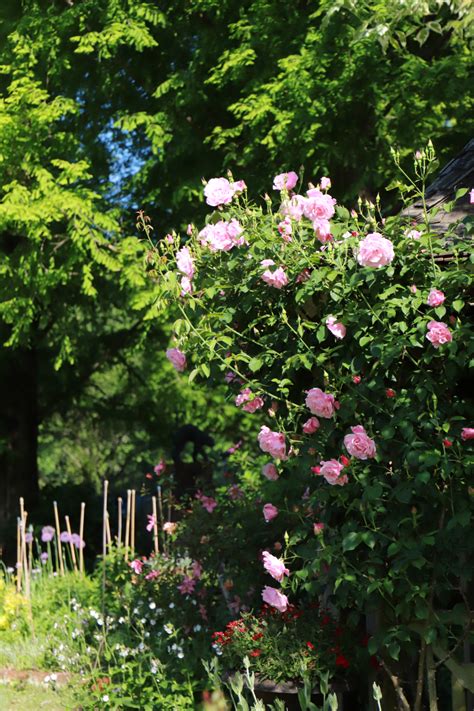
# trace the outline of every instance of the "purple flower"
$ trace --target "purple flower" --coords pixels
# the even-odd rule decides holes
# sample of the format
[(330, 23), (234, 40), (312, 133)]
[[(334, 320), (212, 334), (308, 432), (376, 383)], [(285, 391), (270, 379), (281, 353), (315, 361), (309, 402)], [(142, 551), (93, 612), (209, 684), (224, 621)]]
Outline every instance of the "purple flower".
[(41, 534), (41, 538), (42, 542), (50, 542), (54, 537), (55, 533), (55, 529), (51, 526), (43, 526)]
[(79, 534), (75, 533), (73, 533), (70, 540), (77, 549), (83, 549), (85, 546), (85, 541), (80, 538)]
[(33, 533), (31, 532), (27, 532), (25, 535), (25, 541), (28, 545), (29, 544), (33, 542)]
[(63, 543), (69, 543), (71, 542), (71, 538), (70, 534), (66, 531), (62, 531), (60, 534), (60, 541)]
[(47, 552), (43, 552), (42, 554), (41, 552), (40, 559), (42, 564), (45, 565), (49, 557)]

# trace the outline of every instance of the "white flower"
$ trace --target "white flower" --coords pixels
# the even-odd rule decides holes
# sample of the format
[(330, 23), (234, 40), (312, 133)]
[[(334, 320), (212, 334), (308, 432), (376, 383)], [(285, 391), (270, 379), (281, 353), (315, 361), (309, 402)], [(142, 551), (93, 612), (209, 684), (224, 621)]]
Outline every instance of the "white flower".
[(108, 702), (109, 700), (109, 696), (106, 694), (102, 696), (102, 701), (104, 702)]
[(156, 609), (156, 603), (154, 602), (150, 602), (149, 605), (149, 609), (153, 610)]
[(173, 630), (172, 626), (170, 625), (165, 624), (163, 627), (164, 631), (168, 634), (172, 634)]
[(175, 605), (172, 601), (169, 605), (169, 609), (172, 609), (176, 606)]
[(197, 632), (201, 631), (202, 627), (200, 624), (196, 624), (193, 628), (194, 631)]

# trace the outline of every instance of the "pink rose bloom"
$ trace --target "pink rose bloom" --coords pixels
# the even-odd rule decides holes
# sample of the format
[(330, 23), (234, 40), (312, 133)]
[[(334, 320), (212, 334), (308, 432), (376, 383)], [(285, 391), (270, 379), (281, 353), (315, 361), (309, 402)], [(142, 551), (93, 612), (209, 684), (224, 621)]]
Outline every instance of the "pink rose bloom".
[(331, 182), (330, 178), (322, 176), (320, 180), (320, 189), (323, 190), (327, 190), (331, 188)]
[(283, 268), (279, 266), (273, 273), (268, 269), (262, 274), (261, 279), (270, 285), (276, 288), (280, 289), (288, 284), (288, 279), (286, 274)]
[(262, 426), (258, 438), (259, 445), (263, 452), (267, 452), (274, 458), (283, 460), (286, 459), (286, 443), (284, 434), (272, 431), (266, 426)]
[(474, 204), (474, 189), (470, 189), (472, 190), (469, 192), (470, 201), (470, 204)]
[(286, 189), (288, 191), (293, 189), (296, 185), (298, 181), (298, 175), (293, 171), (288, 172), (280, 174), (274, 177), (273, 185), (273, 189), (281, 191)]
[(157, 579), (159, 576), (159, 571), (155, 570), (151, 570), (145, 577), (145, 579), (148, 581)]
[(328, 329), (336, 338), (341, 339), (345, 338), (346, 332), (346, 328), (341, 322), (337, 322), (334, 316), (329, 316), (326, 320), (326, 325)]
[(165, 239), (168, 244), (172, 244), (174, 241), (174, 236), (171, 234), (167, 234), (165, 237)]
[(231, 202), (235, 191), (233, 185), (225, 178), (212, 178), (206, 185), (204, 189), (204, 194), (206, 198), (206, 203), (211, 206), (215, 207), (223, 204), (227, 204)]
[(237, 220), (233, 219), (229, 222), (222, 220), (214, 224), (209, 224), (200, 231), (198, 236), (203, 247), (208, 246), (211, 252), (224, 251), (229, 251), (236, 246), (242, 246), (245, 241), (242, 236), (243, 228)]
[(203, 495), (199, 498), (203, 507), (208, 513), (212, 513), (217, 506), (217, 501), (212, 497), (211, 497)]
[(182, 595), (187, 594), (193, 594), (196, 583), (196, 580), (191, 577), (185, 576), (181, 584), (176, 587)]
[(312, 434), (317, 431), (320, 426), (319, 420), (315, 417), (310, 417), (303, 425), (303, 432), (306, 434)]
[(146, 528), (146, 529), (148, 532), (152, 531), (156, 523), (156, 519), (154, 515), (147, 515), (148, 521)]
[(284, 576), (285, 575), (289, 576), (289, 571), (281, 560), (277, 558), (267, 551), (263, 551), (262, 556), (263, 564), (265, 569), (273, 578), (279, 582), (281, 582)]
[(436, 349), (440, 347), (439, 346), (452, 341), (452, 335), (448, 327), (442, 322), (435, 321), (431, 321), (427, 324), (428, 332), (426, 337), (433, 345)]
[(180, 283), (181, 291), (181, 296), (185, 296), (193, 293), (192, 282), (187, 276), (183, 276), (181, 279)]
[(330, 194), (323, 193), (317, 188), (313, 188), (307, 191), (307, 197), (303, 204), (303, 215), (312, 222), (315, 229), (322, 223), (319, 221), (328, 221), (334, 215), (336, 200), (329, 195)]
[(409, 288), (411, 292), (411, 293), (415, 294), (417, 293), (417, 289), (416, 285), (412, 284)]
[(407, 230), (405, 233), (405, 237), (411, 239), (419, 240), (423, 232), (421, 232), (415, 229), (411, 229), (413, 230)]
[(334, 240), (330, 231), (330, 224), (328, 220), (322, 219), (318, 219), (313, 221), (313, 228), (315, 232), (315, 236), (323, 245)]
[(187, 365), (186, 357), (184, 353), (180, 350), (176, 348), (171, 348), (166, 351), (166, 356), (176, 370), (176, 371), (180, 372), (184, 371)]
[(319, 535), (324, 529), (325, 528), (325, 524), (321, 523), (314, 523), (313, 526), (314, 533), (315, 535)]
[(232, 187), (234, 191), (234, 194), (239, 193), (241, 193), (247, 190), (247, 186), (244, 180), (239, 180), (232, 183)]
[(394, 258), (394, 251), (392, 242), (376, 232), (367, 235), (359, 244), (359, 249), (357, 257), (359, 264), (366, 267), (379, 268), (390, 264)]
[(171, 535), (175, 532), (177, 527), (177, 523), (168, 521), (163, 524), (163, 531), (168, 534)]
[(178, 251), (176, 257), (177, 269), (190, 279), (192, 279), (194, 275), (194, 263), (192, 257), (188, 248), (184, 247)]
[(292, 238), (291, 236), (293, 231), (292, 227), (291, 218), (287, 216), (284, 220), (279, 223), (277, 228), (279, 233), (283, 238), (287, 242), (291, 242)]
[(445, 300), (445, 295), (442, 291), (435, 289), (431, 289), (428, 296), (427, 300), (427, 304), (432, 307), (436, 307), (442, 304)]
[(474, 439), (474, 428), (471, 428), (467, 427), (462, 429), (461, 434), (461, 438), (463, 441), (467, 441), (473, 439)]
[(154, 471), (157, 476), (161, 475), (166, 469), (166, 464), (164, 460), (160, 460), (160, 462), (154, 467)]
[(335, 413), (339, 406), (339, 404), (332, 395), (324, 393), (320, 388), (313, 388), (307, 391), (307, 396), (305, 402), (312, 414), (325, 418), (331, 418)]
[(130, 566), (134, 573), (138, 574), (142, 574), (141, 573), (143, 569), (143, 562), (138, 559), (134, 559), (130, 564)]
[(342, 486), (348, 483), (348, 479), (347, 475), (340, 474), (345, 466), (335, 459), (332, 459), (327, 461), (321, 461), (320, 467), (315, 469), (318, 469), (317, 474), (324, 477), (327, 482), (331, 485), (338, 485)]
[(191, 236), (194, 229), (194, 225), (191, 223), (190, 222), (187, 226), (186, 233), (189, 236)]
[(274, 481), (278, 480), (279, 476), (276, 467), (273, 463), (268, 463), (262, 467), (262, 474), (269, 480)]
[(344, 437), (344, 445), (351, 456), (353, 456), (360, 460), (364, 460), (375, 457), (376, 453), (376, 447), (375, 443), (367, 434), (363, 426), (358, 425), (358, 426), (351, 427), (352, 433)]
[(280, 212), (283, 216), (287, 216), (297, 221), (301, 220), (303, 213), (304, 205), (306, 200), (307, 199), (300, 195), (293, 195), (290, 199), (283, 202), (280, 207)]
[(279, 511), (277, 507), (270, 503), (268, 503), (263, 506), (263, 512), (264, 518), (267, 523), (269, 522), (278, 516)]
[(288, 598), (278, 590), (269, 586), (265, 586), (262, 592), (262, 598), (265, 603), (277, 609), (281, 613), (285, 612), (288, 606)]
[(235, 405), (239, 406), (243, 405), (242, 409), (247, 412), (253, 413), (264, 406), (264, 400), (260, 397), (253, 394), (250, 388), (245, 388), (237, 396), (235, 400)]

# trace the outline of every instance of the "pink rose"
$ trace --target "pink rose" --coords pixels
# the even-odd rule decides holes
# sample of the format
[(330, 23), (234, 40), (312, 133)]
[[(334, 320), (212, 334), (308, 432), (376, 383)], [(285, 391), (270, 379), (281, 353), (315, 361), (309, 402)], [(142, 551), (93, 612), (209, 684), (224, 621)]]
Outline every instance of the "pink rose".
[[(312, 222), (315, 230), (334, 216), (336, 200), (329, 195), (330, 194), (323, 193), (317, 188), (313, 188), (307, 191), (307, 197), (303, 204), (303, 215)], [(326, 221), (322, 223), (321, 221)]]
[(278, 516), (279, 511), (277, 507), (270, 503), (268, 503), (263, 506), (263, 512), (264, 518), (267, 523), (269, 522)]
[(359, 243), (359, 249), (357, 257), (359, 264), (366, 267), (379, 268), (390, 264), (394, 258), (394, 251), (392, 242), (376, 232), (366, 235), (366, 237)]
[(330, 178), (322, 176), (320, 180), (320, 189), (323, 190), (327, 190), (331, 188), (331, 182)]
[(261, 279), (270, 285), (276, 288), (280, 289), (288, 284), (288, 279), (286, 274), (283, 268), (279, 266), (273, 273), (268, 269), (262, 274)]
[(293, 189), (296, 185), (298, 181), (298, 175), (293, 171), (288, 172), (280, 174), (274, 177), (273, 185), (273, 189), (281, 191), (286, 189), (288, 191)]
[(315, 472), (320, 476), (323, 476), (330, 485), (338, 485), (342, 486), (348, 483), (348, 479), (347, 475), (340, 474), (345, 466), (336, 459), (332, 459), (327, 461), (322, 461), (319, 467), (314, 468)]
[(317, 430), (320, 426), (319, 420), (315, 417), (310, 417), (303, 425), (303, 432), (306, 434), (312, 434), (317, 431)]
[(435, 348), (439, 348), (439, 346), (452, 341), (452, 335), (448, 327), (442, 322), (435, 321), (431, 321), (427, 324), (428, 332), (425, 337), (432, 343)]
[(138, 575), (139, 573), (140, 575), (143, 569), (143, 563), (140, 559), (136, 559), (131, 562), (130, 561), (130, 566), (134, 573)]
[(276, 481), (279, 477), (278, 472), (275, 465), (272, 463), (268, 463), (262, 467), (262, 474), (269, 480)]
[(156, 524), (156, 517), (153, 515), (147, 515), (148, 521), (146, 528), (146, 529), (148, 532), (152, 531)]
[(194, 275), (194, 263), (192, 257), (188, 248), (184, 247), (178, 251), (176, 257), (177, 269), (190, 279), (192, 279)]
[(467, 441), (473, 439), (474, 439), (474, 428), (471, 428), (467, 427), (462, 429), (461, 434), (461, 438), (463, 441)]
[(427, 298), (427, 304), (432, 307), (436, 307), (442, 304), (445, 300), (445, 295), (442, 291), (435, 289), (431, 289)]
[(351, 456), (353, 456), (360, 460), (364, 460), (375, 457), (376, 453), (376, 447), (375, 443), (367, 434), (363, 426), (358, 425), (351, 428), (353, 434), (346, 435), (344, 438), (344, 445)]
[(287, 216), (299, 222), (301, 219), (303, 214), (304, 204), (307, 199), (300, 195), (293, 195), (290, 199), (283, 202), (280, 207), (280, 212), (283, 216)]
[(423, 233), (415, 229), (413, 229), (405, 232), (405, 237), (409, 239), (412, 239), (419, 240)]
[(286, 445), (285, 436), (281, 433), (272, 431), (266, 426), (262, 426), (258, 438), (259, 445), (263, 452), (267, 452), (274, 458), (283, 460), (286, 459)]
[(181, 279), (180, 283), (181, 291), (181, 296), (185, 296), (188, 294), (192, 294), (193, 290), (192, 286), (192, 282), (187, 276), (183, 276)]
[(472, 190), (469, 192), (470, 201), (470, 204), (474, 204), (474, 189), (470, 189)]
[(217, 506), (218, 505), (216, 500), (212, 497), (210, 497), (205, 495), (201, 495), (198, 497), (201, 502), (202, 506), (208, 513), (212, 513)]
[(288, 606), (288, 598), (278, 590), (269, 586), (265, 586), (262, 592), (262, 598), (265, 603), (271, 606), (276, 608), (281, 613), (285, 612)]
[(177, 527), (177, 523), (175, 522), (168, 521), (163, 524), (163, 531), (168, 534), (171, 535), (175, 532)]
[(281, 560), (277, 558), (267, 551), (263, 551), (262, 556), (263, 564), (265, 569), (273, 578), (279, 582), (281, 582), (284, 576), (285, 575), (289, 576), (289, 571)]
[(212, 178), (206, 185), (204, 189), (204, 194), (206, 198), (206, 203), (211, 206), (215, 207), (223, 204), (227, 204), (231, 202), (235, 191), (228, 179), (220, 177), (222, 178)]
[(236, 246), (241, 246), (245, 243), (245, 239), (241, 236), (243, 232), (243, 228), (236, 219), (232, 219), (230, 222), (221, 220), (214, 224), (207, 224), (199, 233), (199, 238), (203, 247), (208, 246), (211, 252), (224, 251), (229, 251)]
[(291, 236), (293, 231), (292, 227), (291, 218), (287, 216), (284, 220), (279, 223), (277, 228), (279, 233), (283, 238), (287, 242), (291, 242), (292, 238)]
[(196, 580), (189, 576), (185, 576), (181, 584), (176, 587), (182, 595), (186, 594), (190, 594), (194, 593), (194, 589), (196, 584)]
[(326, 325), (328, 329), (336, 338), (341, 339), (345, 338), (346, 332), (346, 328), (341, 322), (337, 322), (334, 316), (329, 316), (326, 320)]
[(180, 350), (176, 348), (171, 348), (166, 351), (166, 356), (176, 370), (176, 371), (180, 372), (184, 371), (187, 365), (186, 357), (184, 353)]
[(325, 526), (325, 524), (321, 523), (314, 523), (313, 526), (314, 533), (315, 535), (319, 535), (324, 530)]
[(244, 180), (239, 180), (232, 183), (232, 187), (234, 191), (234, 194), (241, 193), (247, 190), (247, 186)]
[(330, 418), (335, 414), (335, 410), (339, 408), (339, 403), (335, 400), (334, 396), (323, 392), (320, 388), (313, 388), (307, 391), (307, 396), (305, 402), (312, 414), (325, 418)]
[(237, 396), (235, 400), (235, 405), (239, 406), (243, 405), (242, 409), (247, 412), (253, 413), (264, 406), (264, 401), (260, 396), (255, 396), (249, 388), (245, 388)]

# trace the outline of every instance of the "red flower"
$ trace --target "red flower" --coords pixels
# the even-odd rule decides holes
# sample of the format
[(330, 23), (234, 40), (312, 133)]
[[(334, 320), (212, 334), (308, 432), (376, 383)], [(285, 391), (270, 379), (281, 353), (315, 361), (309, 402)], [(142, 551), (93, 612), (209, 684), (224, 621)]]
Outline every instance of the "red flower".
[(337, 654), (335, 662), (336, 666), (339, 666), (343, 668), (349, 668), (350, 664), (343, 654)]
[(447, 448), (451, 447), (453, 443), (451, 441), (447, 439), (443, 439), (443, 445)]
[(387, 388), (385, 392), (386, 392), (386, 396), (387, 398), (391, 398), (395, 397), (396, 394), (394, 390), (390, 388)]
[(360, 383), (361, 381), (361, 376), (359, 375), (354, 375), (352, 378), (353, 381), (356, 385)]
[(319, 466), (314, 466), (316, 467), (311, 467), (311, 471), (315, 474), (319, 474), (321, 470), (321, 467)]
[(262, 651), (259, 649), (258, 649), (251, 651), (250, 654), (251, 657), (259, 657), (261, 655)]
[(349, 465), (350, 461), (345, 455), (341, 455), (340, 458), (341, 463), (345, 466)]
[(315, 647), (310, 641), (308, 641), (307, 640), (306, 645), (312, 652), (315, 648)]
[(263, 633), (259, 632), (255, 634), (252, 637), (253, 640), (256, 641), (260, 639), (264, 636)]

